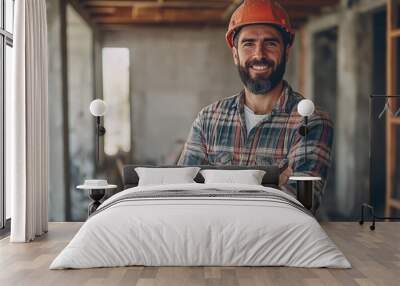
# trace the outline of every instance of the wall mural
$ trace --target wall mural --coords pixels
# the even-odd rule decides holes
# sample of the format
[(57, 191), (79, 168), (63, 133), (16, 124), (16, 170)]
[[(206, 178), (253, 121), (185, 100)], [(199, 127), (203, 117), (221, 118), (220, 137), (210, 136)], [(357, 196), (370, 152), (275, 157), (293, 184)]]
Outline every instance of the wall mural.
[(95, 129), (93, 116), (89, 113), (89, 106), (94, 94), (93, 87), (93, 64), (92, 60), (93, 46), (92, 42), (93, 38), (92, 31), (86, 23), (72, 7), (68, 5), (67, 14), (67, 36), (68, 80), (68, 101), (69, 107), (68, 111), (69, 125), (69, 152), (70, 156), (69, 160), (70, 172), (70, 196), (71, 206), (69, 211), (71, 220), (76, 221), (81, 221), (87, 219), (87, 206), (89, 202), (88, 195), (85, 191), (79, 191), (75, 188), (86, 179), (94, 178), (94, 133)]
[(400, 197), (400, 168), (394, 163), (399, 161), (400, 155), (398, 144), (400, 137), (400, 95), (393, 96), (379, 95), (372, 95), (370, 98), (370, 149), (370, 194), (371, 204), (375, 209), (378, 216), (395, 216), (400, 214), (400, 209), (396, 203)]

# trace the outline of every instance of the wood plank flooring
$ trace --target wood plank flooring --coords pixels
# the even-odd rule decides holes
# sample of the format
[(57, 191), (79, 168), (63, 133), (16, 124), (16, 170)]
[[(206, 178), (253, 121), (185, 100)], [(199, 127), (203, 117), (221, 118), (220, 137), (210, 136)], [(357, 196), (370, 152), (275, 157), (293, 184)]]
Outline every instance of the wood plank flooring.
[(66, 245), (80, 227), (82, 223), (50, 223), (49, 233), (43, 237), (31, 243), (25, 244), (10, 244), (8, 238), (0, 240), (0, 286), (33, 285), (54, 285), (58, 286), (95, 285), (177, 286), (185, 285), (202, 286), (214, 286), (218, 285), (231, 286), (300, 285), (359, 285), (364, 286), (377, 285), (387, 286), (400, 284), (400, 223), (392, 222), (378, 223), (375, 232), (369, 230), (369, 224), (361, 226), (356, 222), (330, 222), (321, 224), (331, 238), (335, 242), (352, 264), (353, 268), (348, 270), (332, 269), (314, 269), (279, 267), (132, 267), (77, 270), (48, 270), (49, 265), (55, 257)]

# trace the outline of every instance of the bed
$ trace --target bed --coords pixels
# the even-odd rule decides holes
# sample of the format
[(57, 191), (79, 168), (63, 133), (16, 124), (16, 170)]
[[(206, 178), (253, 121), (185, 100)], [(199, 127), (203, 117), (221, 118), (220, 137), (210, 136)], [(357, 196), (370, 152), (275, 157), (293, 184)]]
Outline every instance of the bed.
[[(277, 186), (279, 178), (279, 169), (273, 166), (260, 168), (265, 171), (260, 185), (229, 183), (205, 183), (200, 173), (195, 176), (194, 183), (162, 184), (138, 186), (139, 179), (135, 165), (124, 166), (124, 190), (103, 202), (95, 213), (91, 215), (72, 240), (50, 265), (50, 269), (113, 267), (137, 265), (152, 266), (272, 266), (350, 268), (350, 264), (343, 254), (330, 239), (310, 212), (295, 198), (281, 191)], [(243, 170), (241, 169), (261, 169), (256, 167), (232, 167), (198, 166), (201, 170), (210, 169)]]

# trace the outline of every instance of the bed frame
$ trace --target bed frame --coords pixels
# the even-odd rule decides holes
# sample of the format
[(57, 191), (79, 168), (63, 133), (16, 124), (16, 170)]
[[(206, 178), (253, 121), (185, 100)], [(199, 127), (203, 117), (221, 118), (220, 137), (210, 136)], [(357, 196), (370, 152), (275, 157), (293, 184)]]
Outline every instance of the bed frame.
[[(279, 184), (279, 176), (282, 170), (277, 166), (224, 166), (202, 165), (196, 165), (202, 169), (209, 169), (232, 170), (243, 170), (254, 169), (267, 171), (262, 180), (262, 185), (265, 186), (280, 189)], [(187, 167), (185, 166), (170, 165), (162, 166), (140, 165), (125, 165), (123, 168), (123, 189), (126, 189), (138, 186), (139, 179), (138, 175), (135, 170), (136, 167), (168, 168), (176, 168)], [(297, 198), (307, 209), (312, 210), (312, 192), (311, 195), (305, 196), (297, 196)], [(200, 173), (194, 178), (194, 182), (200, 183), (204, 183), (204, 179)], [(315, 214), (315, 209), (312, 213)], [(309, 202), (311, 197), (311, 203)]]

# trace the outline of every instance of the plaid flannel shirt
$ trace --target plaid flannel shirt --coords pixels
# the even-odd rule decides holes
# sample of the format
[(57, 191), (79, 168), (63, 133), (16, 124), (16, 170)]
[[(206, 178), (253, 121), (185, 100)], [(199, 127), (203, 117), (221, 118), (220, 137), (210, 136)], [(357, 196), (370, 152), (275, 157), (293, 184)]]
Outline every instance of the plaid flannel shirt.
[[(270, 165), (277, 165), (282, 168), (287, 165), (292, 168), (294, 176), (308, 175), (321, 177), (322, 181), (314, 182), (314, 191), (317, 207), (323, 191), (331, 161), (331, 149), (333, 141), (333, 125), (327, 113), (321, 111), (317, 109), (308, 121), (307, 146), (307, 158), (305, 162), (305, 141), (298, 131), (304, 121), (297, 111), (297, 103), (304, 98), (293, 90), (285, 80), (282, 94), (273, 108), (271, 113), (266, 115), (248, 134), (245, 124), (244, 105), (244, 90), (238, 94), (218, 101), (202, 109), (193, 123), (188, 138), (177, 165), (259, 165), (263, 166)], [(295, 193), (296, 182), (289, 181), (286, 185), (281, 186), (283, 190)]]

